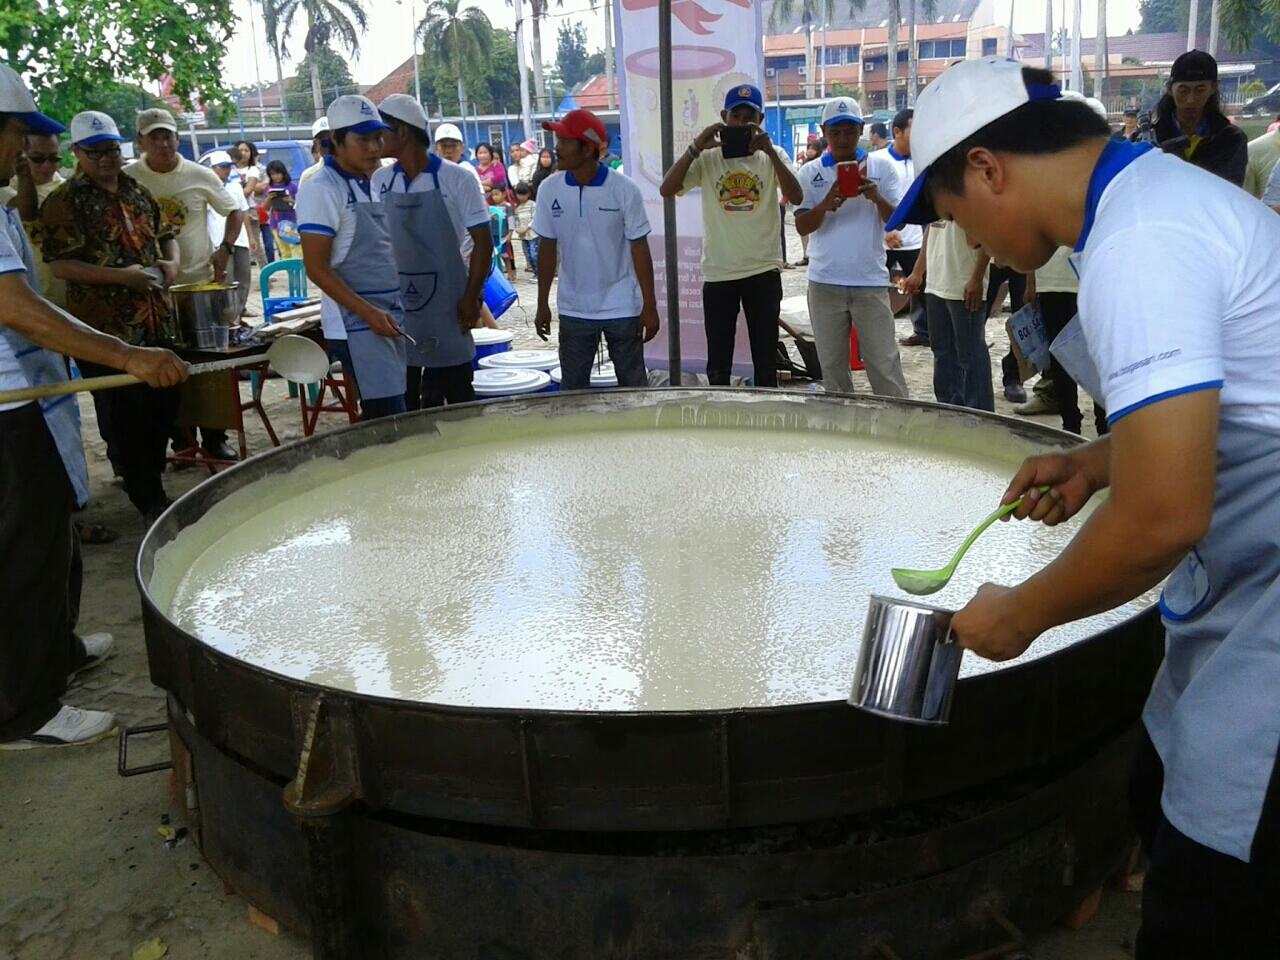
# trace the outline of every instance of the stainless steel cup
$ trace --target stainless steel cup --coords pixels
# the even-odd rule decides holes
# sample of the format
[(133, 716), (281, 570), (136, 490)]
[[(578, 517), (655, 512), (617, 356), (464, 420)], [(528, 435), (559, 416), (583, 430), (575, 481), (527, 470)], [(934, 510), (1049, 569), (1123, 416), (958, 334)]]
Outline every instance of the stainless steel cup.
[(849, 702), (852, 706), (892, 719), (925, 724), (947, 723), (963, 651), (949, 638), (952, 612), (929, 606), (872, 595), (870, 602)]

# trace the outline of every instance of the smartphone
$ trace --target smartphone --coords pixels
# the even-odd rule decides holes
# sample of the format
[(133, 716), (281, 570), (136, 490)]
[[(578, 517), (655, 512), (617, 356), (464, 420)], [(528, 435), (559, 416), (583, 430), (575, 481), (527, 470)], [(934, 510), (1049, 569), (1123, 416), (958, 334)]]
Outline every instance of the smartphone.
[(721, 130), (719, 135), (722, 148), (722, 156), (727, 159), (747, 157), (750, 152), (749, 147), (753, 134), (752, 128), (743, 126), (744, 127), (725, 127)]
[(863, 172), (860, 164), (856, 161), (837, 162), (837, 182), (841, 195), (846, 198), (854, 198), (860, 195), (863, 182)]

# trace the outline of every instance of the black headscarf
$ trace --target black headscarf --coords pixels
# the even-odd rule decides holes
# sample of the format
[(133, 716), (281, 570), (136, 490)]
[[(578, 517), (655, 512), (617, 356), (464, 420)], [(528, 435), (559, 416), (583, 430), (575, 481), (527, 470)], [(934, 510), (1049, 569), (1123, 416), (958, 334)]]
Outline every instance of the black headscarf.
[[(538, 158), (538, 162), (530, 183), (532, 199), (536, 200), (538, 190), (540, 183), (556, 171), (556, 162), (554, 153), (548, 148), (544, 147), (539, 153)], [(550, 167), (544, 167), (541, 163), (541, 156), (545, 153), (551, 157), (552, 162)]]

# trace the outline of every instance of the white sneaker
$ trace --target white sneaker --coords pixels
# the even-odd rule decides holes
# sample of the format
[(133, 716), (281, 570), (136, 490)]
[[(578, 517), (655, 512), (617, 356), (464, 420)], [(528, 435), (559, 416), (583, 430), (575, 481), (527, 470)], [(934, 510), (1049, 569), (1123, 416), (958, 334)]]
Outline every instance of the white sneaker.
[(102, 739), (115, 730), (116, 722), (113, 714), (105, 711), (85, 710), (64, 704), (53, 718), (29, 737), (19, 740), (0, 743), (0, 750), (21, 750), (44, 746), (62, 746), (91, 743)]
[(104, 632), (97, 632), (81, 638), (86, 654), (86, 659), (70, 672), (68, 677), (69, 681), (81, 673), (99, 665), (111, 656), (115, 650), (114, 640), (112, 634)]

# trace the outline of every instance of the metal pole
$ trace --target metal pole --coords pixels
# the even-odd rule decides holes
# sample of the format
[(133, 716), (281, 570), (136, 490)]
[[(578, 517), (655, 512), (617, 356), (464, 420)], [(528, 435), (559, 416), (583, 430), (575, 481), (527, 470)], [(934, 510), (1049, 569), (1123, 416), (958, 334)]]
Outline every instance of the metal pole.
[(820, 71), (821, 97), (825, 99), (827, 95), (827, 33), (828, 23), (824, 21), (822, 28), (822, 58)]
[(1071, 89), (1084, 94), (1083, 86), (1081, 57), (1082, 29), (1082, 0), (1073, 0), (1072, 54), (1071, 65)]
[(1052, 72), (1054, 64), (1053, 49), (1053, 0), (1046, 0), (1045, 9), (1044, 48), (1044, 69)]
[(413, 56), (415, 99), (420, 105), (422, 101), (418, 42), (418, 24), (416, 16), (416, 2), (411, 0), (411, 31)]
[(236, 107), (237, 123), (241, 140), (247, 139), (243, 120), (242, 109), (242, 94), (236, 93)]
[[(682, 382), (679, 299), (680, 295), (676, 199), (668, 196), (663, 202), (665, 257), (664, 274), (666, 292), (670, 386), (680, 386)], [(659, 56), (662, 169), (669, 170), (675, 162), (674, 151), (671, 0), (659, 0), (658, 7), (659, 30), (658, 35)]]
[(1215, 58), (1217, 57), (1219, 30), (1220, 5), (1219, 0), (1212, 0), (1208, 53)]
[(249, 9), (249, 16), (255, 80), (257, 88), (259, 108), (259, 117), (262, 139), (267, 140), (265, 116), (265, 108), (263, 96), (263, 88), (260, 75), (259, 64), (257, 52), (255, 20), (252, 1), (250, 0)]
[(1188, 33), (1186, 47), (1188, 51), (1195, 49), (1197, 44), (1199, 9), (1199, 4), (1198, 0), (1190, 0)]
[(532, 139), (534, 134), (533, 111), (531, 107), (526, 51), (524, 44), (524, 31), (523, 0), (516, 0), (517, 5), (516, 38), (521, 114), (525, 139)]

